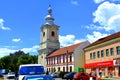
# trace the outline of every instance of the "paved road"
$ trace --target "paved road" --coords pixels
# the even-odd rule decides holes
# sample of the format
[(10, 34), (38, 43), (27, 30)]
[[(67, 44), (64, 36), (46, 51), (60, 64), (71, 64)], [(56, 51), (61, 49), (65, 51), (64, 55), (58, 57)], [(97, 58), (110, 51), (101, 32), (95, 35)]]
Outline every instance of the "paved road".
[(65, 79), (59, 78), (55, 78), (55, 80), (71, 80), (69, 79)]
[(65, 79), (59, 78), (55, 78), (55, 80), (67, 80)]

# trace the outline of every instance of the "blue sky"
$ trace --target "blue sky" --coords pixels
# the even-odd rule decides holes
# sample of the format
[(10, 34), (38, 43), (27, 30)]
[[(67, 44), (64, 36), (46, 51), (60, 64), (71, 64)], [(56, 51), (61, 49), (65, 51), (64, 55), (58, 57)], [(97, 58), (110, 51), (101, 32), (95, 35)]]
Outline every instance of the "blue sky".
[(91, 43), (98, 39), (114, 33), (120, 31), (120, 1), (118, 0), (1, 0), (0, 3), (0, 57), (2, 57), (6, 55), (9, 55), (9, 53), (12, 53), (18, 50), (22, 50), (27, 53), (28, 52), (32, 55), (38, 55), (37, 49), (38, 50), (39, 49), (40, 39), (40, 29), (41, 25), (45, 24), (45, 16), (47, 15), (47, 11), (50, 3), (53, 11), (52, 14), (55, 19), (54, 23), (60, 26), (59, 32), (59, 36), (60, 42), (62, 47), (76, 43), (87, 40), (91, 42)]

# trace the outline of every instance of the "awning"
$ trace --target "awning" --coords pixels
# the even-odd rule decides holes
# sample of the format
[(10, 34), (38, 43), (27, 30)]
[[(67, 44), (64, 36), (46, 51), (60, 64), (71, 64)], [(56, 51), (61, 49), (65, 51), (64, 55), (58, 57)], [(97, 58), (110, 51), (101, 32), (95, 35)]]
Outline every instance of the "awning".
[(112, 60), (110, 61), (98, 62), (85, 64), (84, 67), (87, 68), (89, 68), (100, 67), (104, 67), (113, 66), (113, 61)]

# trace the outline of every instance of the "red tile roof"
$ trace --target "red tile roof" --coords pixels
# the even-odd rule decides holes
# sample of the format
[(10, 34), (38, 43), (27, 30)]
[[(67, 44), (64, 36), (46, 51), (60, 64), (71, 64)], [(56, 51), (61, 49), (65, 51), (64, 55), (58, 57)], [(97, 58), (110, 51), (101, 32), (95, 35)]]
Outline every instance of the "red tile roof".
[(86, 47), (87, 48), (101, 43), (114, 39), (120, 37), (120, 31), (118, 32), (113, 34), (103, 38), (99, 39)]
[(68, 54), (72, 53), (77, 47), (83, 43), (82, 41), (81, 43), (79, 43), (69, 46), (62, 48), (59, 49), (55, 51), (46, 57), (47, 58), (56, 56), (66, 54), (68, 49)]

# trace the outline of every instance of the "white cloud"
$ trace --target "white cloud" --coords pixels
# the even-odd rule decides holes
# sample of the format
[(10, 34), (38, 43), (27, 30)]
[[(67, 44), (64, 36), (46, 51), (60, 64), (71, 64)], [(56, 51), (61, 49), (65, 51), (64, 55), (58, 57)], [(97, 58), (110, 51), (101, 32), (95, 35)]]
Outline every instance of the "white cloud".
[(73, 44), (78, 43), (82, 41), (84, 40), (75, 39), (75, 36), (73, 35), (69, 35), (63, 36), (59, 35), (60, 46), (63, 47)]
[[(25, 48), (16, 50), (18, 49), (12, 49), (11, 50), (10, 46), (4, 47), (6, 48), (0, 48), (0, 57), (3, 57), (10, 54), (11, 53), (13, 53), (19, 50), (24, 51), (26, 53), (30, 53), (30, 54), (34, 53), (34, 55), (39, 53), (37, 51), (39, 48), (39, 46), (37, 45), (34, 46), (30, 48)], [(13, 48), (13, 47), (16, 48), (14, 46), (11, 46)]]
[(4, 20), (2, 19), (0, 19), (0, 28), (3, 30), (10, 30), (10, 28), (6, 27), (5, 27), (3, 23), (4, 23)]
[(98, 4), (102, 2), (108, 1), (113, 2), (120, 2), (120, 0), (92, 0), (97, 4)]
[(92, 35), (88, 34), (87, 34), (86, 38), (87, 36), (87, 40), (91, 42), (91, 43), (101, 38), (108, 36), (110, 34), (103, 34), (99, 32), (95, 31), (94, 31)]
[(71, 4), (75, 5), (79, 5), (78, 1), (76, 0), (71, 0)]
[(86, 27), (87, 29), (96, 30), (102, 30), (103, 28), (104, 27), (93, 24), (88, 25)]
[(34, 53), (32, 52), (37, 53), (39, 53), (36, 51), (40, 48), (38, 47), (40, 46), (36, 45), (30, 48), (26, 48), (20, 49), (26, 53)]
[(15, 38), (17, 39), (12, 39), (13, 42), (18, 42), (22, 39), (19, 38)]
[(120, 23), (119, 25), (120, 19), (120, 4), (118, 4), (107, 2), (105, 2), (100, 5), (99, 6), (95, 12), (94, 11), (93, 16), (95, 16), (94, 21), (94, 23), (99, 23), (100, 25), (101, 26), (97, 28), (99, 28), (107, 30), (105, 31), (113, 30), (117, 32), (118, 31), (120, 31)]
[(0, 57), (2, 57), (10, 54), (11, 53), (15, 52), (17, 50), (8, 49), (10, 48), (0, 48)]
[(106, 0), (94, 0), (95, 4), (96, 2), (97, 4), (102, 2)]

